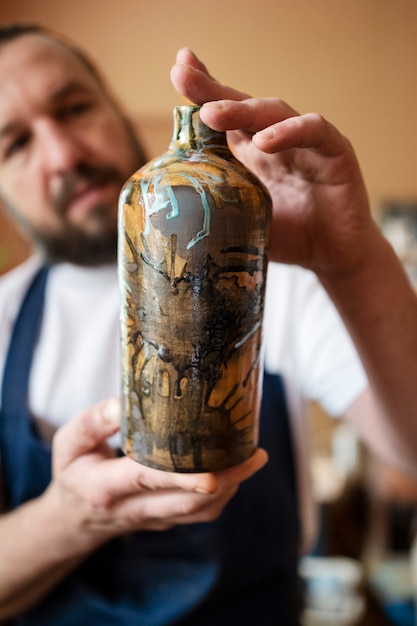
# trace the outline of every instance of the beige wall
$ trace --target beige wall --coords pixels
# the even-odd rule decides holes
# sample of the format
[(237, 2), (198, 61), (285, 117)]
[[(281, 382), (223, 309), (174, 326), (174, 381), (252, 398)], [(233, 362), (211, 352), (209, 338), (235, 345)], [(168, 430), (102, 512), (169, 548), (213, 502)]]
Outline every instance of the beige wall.
[(3, 0), (0, 4), (0, 22), (18, 19), (38, 20), (67, 34), (89, 50), (106, 71), (113, 85), (132, 113), (147, 122), (145, 138), (163, 121), (154, 152), (164, 149), (173, 106), (181, 102), (170, 84), (169, 73), (177, 49), (184, 44), (193, 48), (205, 61), (216, 77), (257, 95), (279, 95), (301, 111), (316, 110), (328, 117), (348, 135), (354, 144), (364, 171), (374, 209), (386, 198), (416, 199), (416, 0), (255, 0), (162, 1), (116, 0)]

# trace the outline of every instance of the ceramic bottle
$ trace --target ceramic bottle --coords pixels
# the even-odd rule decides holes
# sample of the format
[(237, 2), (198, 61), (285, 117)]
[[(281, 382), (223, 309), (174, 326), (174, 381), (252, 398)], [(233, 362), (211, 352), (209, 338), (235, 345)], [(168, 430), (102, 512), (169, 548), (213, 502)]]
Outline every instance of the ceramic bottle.
[(198, 106), (175, 107), (172, 141), (166, 153), (144, 166), (127, 181), (120, 195), (119, 216), (119, 273), (121, 296), (122, 390), (122, 439), (125, 453), (143, 464), (168, 471), (190, 472), (213, 471), (238, 464), (252, 454), (257, 444), (262, 375), (262, 324), (272, 201), (264, 185), (234, 157), (227, 144), (226, 134), (210, 130), (200, 119)]

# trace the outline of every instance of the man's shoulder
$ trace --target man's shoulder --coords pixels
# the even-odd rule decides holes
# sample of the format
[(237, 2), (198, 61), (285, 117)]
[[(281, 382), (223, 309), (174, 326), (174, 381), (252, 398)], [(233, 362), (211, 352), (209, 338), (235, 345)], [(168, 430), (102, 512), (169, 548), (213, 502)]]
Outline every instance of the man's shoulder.
[(10, 288), (10, 285), (14, 285), (23, 281), (28, 280), (33, 276), (42, 263), (40, 257), (34, 254), (29, 257), (23, 262), (0, 276), (0, 289)]
[(39, 256), (33, 255), (21, 264), (4, 274), (0, 278), (0, 312), (6, 308), (13, 309), (19, 306), (19, 303), (36, 272), (41, 265), (41, 260)]

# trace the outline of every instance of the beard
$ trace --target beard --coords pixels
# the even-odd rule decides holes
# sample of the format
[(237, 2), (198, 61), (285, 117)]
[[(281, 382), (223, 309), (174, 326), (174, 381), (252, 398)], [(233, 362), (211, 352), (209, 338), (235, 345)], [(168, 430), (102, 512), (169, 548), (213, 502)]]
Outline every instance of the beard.
[(71, 203), (75, 196), (80, 185), (99, 185), (105, 182), (116, 182), (120, 189), (124, 182), (120, 173), (110, 166), (95, 166), (80, 164), (75, 171), (62, 177), (60, 189), (52, 200), (52, 206), (54, 214), (54, 220), (40, 226), (33, 223), (21, 215), (19, 211), (7, 203), (9, 209), (22, 228), (41, 252), (48, 263), (53, 264), (61, 262), (69, 262), (77, 265), (92, 266), (115, 262), (117, 257), (117, 208), (114, 203), (104, 203), (91, 207), (82, 223), (75, 223), (69, 219), (68, 214)]
[(55, 232), (45, 229), (41, 232), (32, 227), (32, 236), (50, 263), (55, 263), (65, 261), (80, 265), (86, 265), (91, 266), (114, 262), (117, 257), (117, 229), (116, 206), (108, 204), (98, 204), (91, 209), (84, 225), (78, 225), (71, 222), (67, 217), (69, 207), (80, 185), (97, 185), (114, 182), (121, 189), (125, 179), (114, 167), (105, 165), (93, 166), (81, 162), (75, 171), (63, 177), (60, 189), (52, 201), (52, 206), (61, 226)]
[(95, 232), (88, 232), (84, 229), (65, 220), (61, 221), (62, 227), (59, 232), (44, 231), (40, 232), (27, 223), (26, 228), (30, 231), (30, 235), (42, 252), (47, 262), (51, 264), (66, 262), (84, 266), (95, 266), (115, 262), (117, 258), (117, 243), (118, 239), (117, 222), (115, 218), (109, 219), (109, 208), (100, 205), (94, 208), (93, 216), (96, 225)]

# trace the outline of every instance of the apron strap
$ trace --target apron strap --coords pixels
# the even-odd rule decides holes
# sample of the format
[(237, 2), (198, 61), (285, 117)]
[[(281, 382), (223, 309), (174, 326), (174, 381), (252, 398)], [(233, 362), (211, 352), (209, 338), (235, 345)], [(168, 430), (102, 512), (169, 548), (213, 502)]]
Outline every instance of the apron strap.
[(50, 482), (51, 470), (49, 447), (37, 436), (35, 424), (31, 418), (28, 405), (28, 386), (32, 360), (41, 325), (42, 315), (48, 268), (43, 266), (35, 276), (24, 298), (13, 329), (4, 368), (0, 417), (0, 455), (5, 505), (9, 508), (14, 508), (20, 504), (42, 493)]
[(27, 393), (33, 353), (38, 337), (41, 324), (45, 290), (49, 267), (42, 267), (37, 274), (27, 292), (16, 320), (10, 343), (13, 349), (9, 349), (6, 360), (3, 378), (1, 406), (13, 409), (22, 408), (27, 409)]

